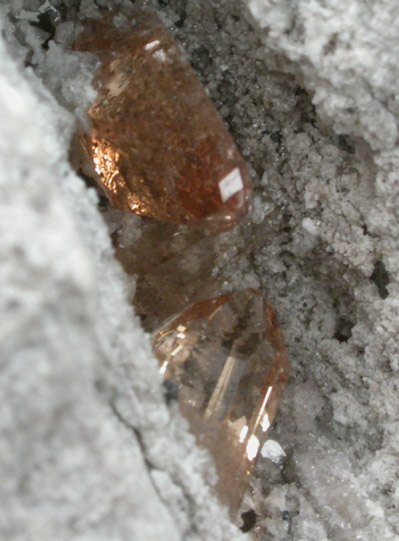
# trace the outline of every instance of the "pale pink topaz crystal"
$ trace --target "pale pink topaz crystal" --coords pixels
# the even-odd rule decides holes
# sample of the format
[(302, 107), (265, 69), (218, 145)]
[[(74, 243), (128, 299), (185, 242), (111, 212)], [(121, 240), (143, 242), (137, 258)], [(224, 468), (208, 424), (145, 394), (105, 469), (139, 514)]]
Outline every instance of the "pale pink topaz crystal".
[(182, 415), (186, 417), (199, 444), (209, 449), (215, 461), (218, 477), (217, 491), (221, 501), (228, 505), (233, 519), (236, 514), (258, 457), (276, 413), (279, 400), (289, 375), (289, 364), (282, 334), (272, 308), (257, 290), (248, 289), (200, 302), (170, 320), (157, 331), (153, 338), (153, 347), (160, 364), (160, 370), (165, 379), (177, 383), (178, 401)]
[(102, 61), (94, 81), (98, 96), (88, 111), (91, 124), (90, 134), (81, 133), (79, 139), (84, 149), (83, 169), (96, 178), (115, 207), (125, 211), (130, 211), (162, 221), (186, 224), (217, 231), (231, 229), (247, 213), (250, 194), (250, 180), (245, 163), (226, 127), (187, 60), (174, 40), (153, 11), (137, 10), (134, 16), (134, 22), (118, 28), (108, 21), (89, 20), (75, 45), (75, 50), (93, 53)]

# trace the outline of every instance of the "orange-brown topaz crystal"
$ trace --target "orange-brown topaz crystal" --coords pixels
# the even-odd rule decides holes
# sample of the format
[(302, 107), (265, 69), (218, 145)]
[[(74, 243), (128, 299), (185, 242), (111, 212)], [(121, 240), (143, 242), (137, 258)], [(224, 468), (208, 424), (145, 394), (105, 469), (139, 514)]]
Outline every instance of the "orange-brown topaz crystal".
[(161, 322), (175, 314), (184, 310), (194, 303), (217, 295), (220, 291), (222, 279), (213, 273), (219, 247), (217, 242), (220, 235), (216, 235), (197, 229), (156, 222), (148, 219), (142, 225), (140, 238), (135, 240), (133, 245), (122, 247), (115, 245), (115, 256), (122, 265), (125, 271), (136, 278), (135, 296), (133, 302), (136, 314), (140, 315), (145, 330), (152, 332)]
[(219, 480), (217, 488), (220, 499), (229, 506), (232, 517), (236, 514), (262, 446), (275, 416), (279, 399), (288, 378), (289, 365), (282, 335), (272, 308), (256, 290), (248, 289), (197, 303), (180, 315), (169, 320), (155, 335), (153, 341), (154, 351), (160, 363), (160, 370), (166, 379), (178, 384), (178, 400), (181, 413), (187, 418), (199, 444), (208, 448), (214, 457)]
[(118, 27), (106, 21), (89, 21), (74, 48), (96, 54), (102, 63), (95, 79), (95, 86), (98, 92), (97, 98), (87, 113), (91, 121), (91, 132), (80, 137), (92, 175), (98, 179), (113, 204), (120, 210), (129, 211), (164, 221), (193, 225), (213, 230), (226, 230), (234, 226), (247, 212), (250, 188), (249, 178), (245, 163), (226, 127), (191, 67), (176, 43), (155, 14), (149, 11), (136, 11), (134, 22)]

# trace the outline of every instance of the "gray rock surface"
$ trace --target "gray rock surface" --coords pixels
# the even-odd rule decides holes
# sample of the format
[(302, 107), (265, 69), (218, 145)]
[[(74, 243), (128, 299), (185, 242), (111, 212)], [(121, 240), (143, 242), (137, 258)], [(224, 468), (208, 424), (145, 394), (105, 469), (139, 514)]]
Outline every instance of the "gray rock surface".
[[(291, 2), (178, 0), (159, 4), (164, 21), (180, 41), (250, 164), (254, 186), (254, 205), (248, 220), (236, 231), (223, 237), (231, 257), (217, 259), (215, 271), (224, 277), (226, 290), (259, 285), (277, 309), (290, 353), (293, 373), (272, 436), (286, 452), (279, 462), (262, 457), (243, 509), (255, 509), (254, 538), (280, 540), (394, 540), (399, 538), (399, 397), (398, 306), (399, 257), (397, 124), (398, 120), (399, 10), (394, 0), (379, 3), (295, 0)], [(74, 18), (99, 10), (93, 1), (65, 2), (64, 12), (59, 1), (4, 1), (1, 12), (0, 71), (0, 316), (0, 393), (3, 410), (0, 420), (1, 511), (0, 535), (7, 539), (199, 539), (242, 539), (206, 486), (214, 477), (206, 454), (196, 448), (176, 410), (166, 408), (156, 367), (146, 337), (127, 302), (131, 285), (114, 261), (107, 228), (119, 228), (121, 239), (140, 234), (140, 220), (111, 212), (99, 215), (95, 191), (86, 187), (68, 164), (68, 147), (76, 116), (81, 118), (94, 93), (89, 83), (96, 61), (68, 50), (75, 31)], [(49, 10), (57, 32), (46, 51), (41, 45), (50, 35), (29, 23)]]

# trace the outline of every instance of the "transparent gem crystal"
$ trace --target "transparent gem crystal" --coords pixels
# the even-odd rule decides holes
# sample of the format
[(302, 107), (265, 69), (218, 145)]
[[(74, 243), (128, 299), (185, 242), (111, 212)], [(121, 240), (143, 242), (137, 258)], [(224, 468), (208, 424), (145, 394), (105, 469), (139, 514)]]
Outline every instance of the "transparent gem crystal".
[(231, 229), (247, 212), (250, 189), (249, 177), (245, 163), (226, 127), (179, 47), (154, 13), (150, 11), (135, 10), (133, 23), (117, 27), (107, 21), (88, 21), (74, 48), (96, 54), (102, 63), (94, 81), (98, 96), (88, 112), (91, 123), (91, 134), (81, 133), (78, 139), (83, 149), (80, 166), (84, 172), (96, 178), (114, 205), (121, 210), (130, 211), (162, 221), (193, 225), (214, 231)]
[(134, 244), (123, 248), (116, 245), (115, 254), (127, 273), (136, 277), (136, 289), (133, 303), (137, 314), (141, 316), (144, 328), (151, 332), (163, 321), (174, 314), (182, 311), (195, 302), (212, 297), (218, 294), (220, 290), (220, 280), (214, 277), (212, 273), (215, 263), (218, 236), (197, 229), (149, 221), (144, 223), (140, 238), (136, 240)]
[(255, 464), (275, 415), (279, 399), (288, 377), (289, 365), (282, 335), (272, 308), (256, 290), (248, 289), (197, 303), (178, 316), (171, 319), (154, 335), (153, 342), (154, 351), (160, 363), (160, 370), (166, 380), (177, 383), (180, 412), (187, 418), (199, 444), (209, 449), (213, 456), (219, 479), (217, 489), (220, 499), (229, 506), (232, 517), (236, 514)]

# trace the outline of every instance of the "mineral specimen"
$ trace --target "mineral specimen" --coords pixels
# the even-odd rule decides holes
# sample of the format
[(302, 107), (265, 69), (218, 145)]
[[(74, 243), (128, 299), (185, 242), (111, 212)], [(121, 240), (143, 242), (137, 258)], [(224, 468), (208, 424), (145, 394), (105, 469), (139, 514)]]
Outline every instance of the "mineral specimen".
[(153, 11), (136, 10), (133, 22), (115, 27), (112, 22), (93, 20), (87, 22), (75, 45), (75, 50), (90, 52), (100, 57), (101, 65), (94, 80), (98, 95), (88, 112), (91, 123), (91, 132), (79, 134), (80, 143), (84, 150), (84, 171), (97, 178), (112, 203), (120, 210), (130, 211), (162, 221), (186, 224), (217, 231), (231, 229), (247, 212), (250, 189), (249, 176), (243, 159), (227, 129), (197, 77), (176, 43)]
[(137, 314), (141, 316), (144, 328), (150, 332), (168, 317), (187, 308), (195, 302), (218, 295), (221, 287), (221, 280), (214, 275), (213, 271), (220, 243), (219, 236), (196, 229), (172, 224), (163, 224), (149, 220), (142, 223), (141, 236), (133, 243), (121, 248), (115, 241), (115, 256), (122, 265), (127, 274), (135, 276), (136, 281), (135, 294), (133, 303)]
[(219, 480), (217, 488), (220, 499), (229, 506), (232, 518), (236, 514), (262, 446), (275, 415), (279, 399), (288, 377), (289, 365), (282, 335), (273, 310), (257, 290), (248, 289), (199, 302), (163, 325), (153, 337), (153, 349), (160, 363), (160, 370), (166, 380), (178, 384), (178, 401), (181, 412), (188, 420), (192, 431), (196, 436), (198, 443), (208, 448), (214, 457)]

